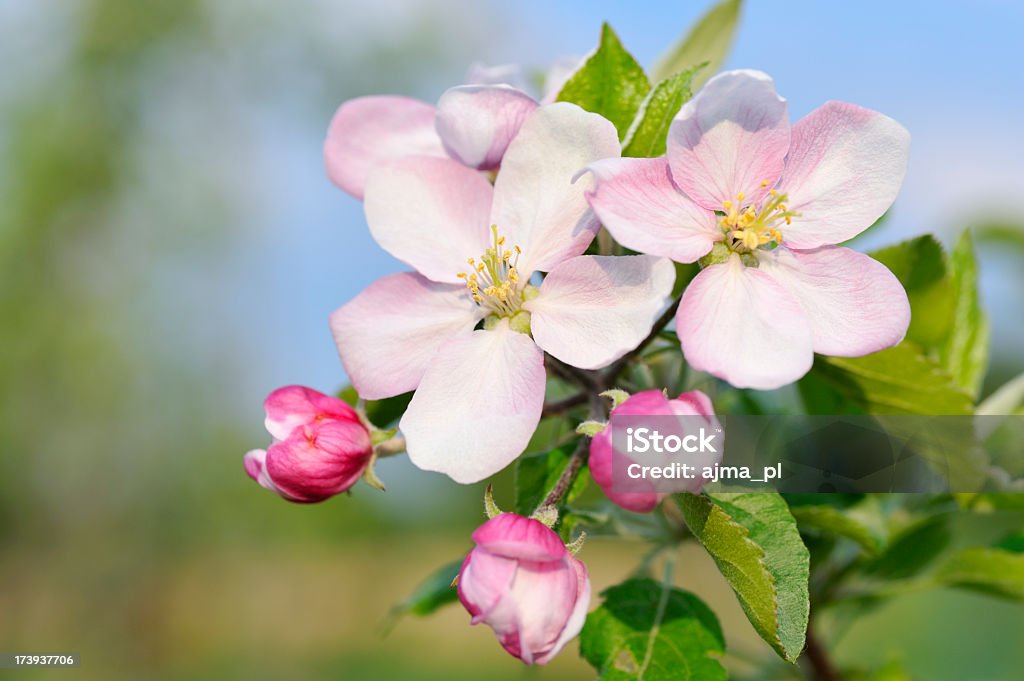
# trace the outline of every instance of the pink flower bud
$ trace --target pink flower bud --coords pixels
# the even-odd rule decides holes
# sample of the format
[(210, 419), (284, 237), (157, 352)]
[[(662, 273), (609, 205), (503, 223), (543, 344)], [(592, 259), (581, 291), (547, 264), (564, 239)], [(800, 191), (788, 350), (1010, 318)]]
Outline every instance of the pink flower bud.
[(472, 534), (476, 546), (465, 559), (458, 580), (459, 599), (472, 617), (471, 624), (485, 623), (493, 629), (501, 645), (511, 654), (527, 664), (544, 664), (554, 657), (583, 627), (590, 598), (590, 584), (586, 567), (570, 553), (556, 533), (537, 520), (505, 512), (483, 524)]
[[(620, 451), (613, 446), (613, 426), (611, 425), (593, 437), (590, 446), (589, 466), (592, 477), (613, 503), (627, 510), (642, 513), (651, 512), (662, 499), (672, 492), (699, 492), (704, 483), (703, 477), (675, 482), (626, 479), (625, 472), (632, 463), (655, 463), (651, 460), (643, 461), (636, 455)], [(668, 399), (660, 390), (650, 390), (634, 394), (612, 411), (612, 416), (661, 417), (668, 416), (705, 417), (709, 428), (718, 428), (711, 400), (702, 391), (694, 391), (682, 394), (677, 399)], [(689, 462), (697, 465), (698, 472), (703, 465), (713, 463), (690, 458)], [(716, 462), (720, 460), (721, 453), (710, 455)], [(665, 488), (667, 484), (674, 484), (678, 486), (671, 490)]]
[(303, 386), (288, 386), (274, 391), (265, 399), (266, 427), (275, 440), (267, 450), (252, 450), (245, 455), (244, 461), (247, 474), (265, 488), (275, 491), (287, 500), (302, 503), (318, 502), (349, 489), (358, 481), (372, 458), (373, 450), (369, 432), (352, 407), (340, 400)]

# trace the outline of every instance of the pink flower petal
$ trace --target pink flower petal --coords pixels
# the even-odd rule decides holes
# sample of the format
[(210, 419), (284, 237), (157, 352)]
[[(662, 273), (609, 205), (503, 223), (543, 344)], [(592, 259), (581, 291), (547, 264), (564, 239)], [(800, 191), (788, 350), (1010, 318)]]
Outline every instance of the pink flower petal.
[(364, 399), (379, 399), (410, 391), (416, 388), (439, 348), (461, 334), (468, 334), (482, 317), (481, 309), (472, 302), (463, 286), (435, 283), (416, 273), (399, 273), (383, 277), (372, 284), (354, 299), (330, 315), (330, 326), (343, 364), (355, 388)]
[(339, 187), (356, 198), (362, 199), (367, 176), (371, 168), (381, 162), (410, 155), (447, 156), (434, 127), (435, 107), (420, 101), (400, 96), (369, 96), (346, 101), (336, 112), (330, 124), (324, 146), (324, 160), (328, 177)]
[(453, 160), (422, 157), (408, 157), (376, 166), (368, 177), (364, 200), (366, 219), (373, 237), (386, 251), (434, 281), (448, 283), (459, 283), (458, 273), (467, 269), (467, 258), (479, 256), (490, 241), (489, 217), (493, 192), (491, 185), (481, 174)]
[(561, 263), (545, 278), (538, 296), (523, 306), (532, 314), (531, 327), (534, 338), (539, 346), (558, 359), (578, 368), (594, 369), (606, 366), (637, 346), (649, 333), (655, 320), (668, 306), (675, 277), (674, 267), (669, 259), (643, 255), (633, 256), (579, 256)]
[(906, 171), (910, 139), (906, 129), (889, 117), (855, 105), (833, 101), (825, 104), (794, 124), (789, 157), (778, 189), (789, 194), (788, 207), (801, 215), (782, 228), (785, 244), (791, 248), (810, 249), (851, 239), (875, 222), (892, 204), (900, 188)]
[(279, 388), (268, 395), (264, 402), (266, 417), (265, 424), (268, 431), (275, 439), (282, 440), (290, 436), (296, 428), (309, 425), (321, 418), (359, 422), (358, 416), (352, 407), (341, 400), (304, 386), (293, 385)]
[[(760, 71), (738, 70), (721, 73), (709, 80), (697, 95), (683, 106), (670, 127), (667, 143), (667, 154), (674, 181), (688, 196), (708, 210), (721, 210), (725, 201), (736, 201), (738, 194), (745, 193), (745, 204), (760, 201), (781, 174), (791, 139), (787, 102), (776, 94), (773, 79)], [(766, 180), (769, 186), (761, 187)]]
[[(472, 617), (471, 624), (478, 624), (494, 614), (494, 609), (507, 594), (514, 578), (518, 564), (516, 560), (491, 553), (485, 549), (475, 548), (467, 556), (460, 571), (458, 582), (458, 591), (459, 599)], [(504, 625), (499, 618), (495, 618), (498, 626)]]
[(400, 424), (406, 439), (410, 460), (421, 469), (445, 473), (457, 482), (465, 484), (477, 482), (501, 470), (523, 452), (540, 418), (545, 393), (545, 374), (542, 352), (527, 335), (511, 331), (506, 320), (492, 330), (463, 335), (445, 343), (430, 364)]
[(567, 555), (567, 549), (557, 534), (538, 520), (511, 513), (503, 513), (487, 521), (475, 530), (472, 536), (474, 542), (493, 554), (513, 559), (531, 561), (548, 561), (559, 560)]
[[(658, 492), (653, 481), (645, 478), (625, 480), (621, 473), (634, 461), (614, 448), (612, 438), (612, 428), (608, 427), (594, 436), (590, 444), (588, 464), (593, 480), (613, 503), (624, 509), (638, 513), (647, 513), (654, 510), (664, 495)], [(619, 471), (618, 477), (613, 473)]]
[(535, 664), (543, 665), (559, 653), (565, 645), (579, 634), (585, 623), (591, 595), (591, 586), (587, 570), (584, 564), (570, 554), (566, 559), (576, 574), (577, 590), (571, 613), (557, 640), (547, 652), (539, 655), (534, 660)]
[(824, 247), (811, 251), (791, 251), (785, 248), (777, 248), (761, 259), (761, 270), (783, 285), (801, 305), (813, 331), (813, 351), (827, 355), (848, 357), (865, 355), (896, 345), (904, 338), (909, 324), (911, 311), (906, 293), (898, 279), (882, 264), (868, 256), (843, 247)]
[(649, 159), (617, 158), (600, 161), (588, 167), (596, 179), (596, 190), (587, 194), (590, 204), (601, 222), (620, 244), (639, 252), (668, 257), (677, 262), (690, 263), (706, 255), (711, 249), (714, 242), (723, 238), (714, 213), (698, 206), (681, 192), (672, 181), (668, 164), (664, 158)]
[(267, 451), (260, 449), (253, 449), (246, 453), (244, 457), (244, 465), (247, 475), (263, 487), (273, 492), (280, 493), (280, 491), (273, 483), (266, 471), (266, 459)]
[(509, 242), (522, 248), (519, 269), (525, 276), (535, 271), (549, 271), (562, 260), (585, 252), (599, 225), (585, 198), (585, 192), (592, 188), (593, 178), (584, 177), (574, 183), (573, 178), (583, 168), (597, 160), (621, 155), (617, 132), (609, 120), (568, 103), (557, 103), (540, 107), (529, 117), (507, 149), (494, 189), (494, 204), (490, 219)]
[(358, 481), (372, 454), (372, 449), (367, 431), (360, 423), (327, 421), (319, 425), (305, 428), (306, 433), (299, 433), (285, 440), (274, 443), (267, 449), (265, 471), (281, 495), (293, 501), (308, 503), (318, 502), (348, 489)]
[(728, 262), (706, 268), (689, 285), (684, 293), (676, 320), (678, 333), (686, 360), (695, 369), (708, 372), (740, 388), (774, 389), (797, 380), (809, 370), (813, 362), (812, 333), (807, 318), (796, 299), (776, 280), (758, 268), (744, 267), (736, 254)]
[(567, 560), (545, 562), (520, 562), (508, 599), (516, 604), (518, 613), (520, 658), (525, 664), (541, 664), (541, 657), (545, 662), (556, 653), (555, 646), (560, 639), (575, 608), (579, 589), (577, 573)]
[(464, 85), (447, 90), (440, 99), (437, 106), (436, 129), (450, 155), (468, 166), (480, 169), (492, 169), (499, 165), (507, 148), (527, 117), (537, 107), (537, 103), (526, 93), (506, 85)]

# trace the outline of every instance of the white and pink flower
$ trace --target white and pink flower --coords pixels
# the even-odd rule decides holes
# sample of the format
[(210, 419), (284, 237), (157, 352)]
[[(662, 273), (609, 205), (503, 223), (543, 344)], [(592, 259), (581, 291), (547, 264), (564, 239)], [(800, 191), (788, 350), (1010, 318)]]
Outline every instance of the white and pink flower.
[(484, 623), (491, 627), (504, 649), (527, 664), (546, 664), (582, 629), (590, 599), (590, 583), (586, 567), (569, 552), (556, 533), (537, 520), (503, 512), (485, 523), (472, 534), (476, 546), (466, 557), (458, 578), (458, 597), (472, 617), (471, 624)]
[(651, 159), (610, 159), (590, 165), (598, 187), (588, 198), (598, 216), (617, 241), (630, 248), (687, 263), (703, 258), (704, 269), (685, 290), (676, 319), (676, 328), (688, 363), (740, 387), (772, 389), (797, 380), (811, 368), (814, 352), (836, 356), (862, 356), (900, 343), (907, 329), (911, 313), (905, 291), (890, 271), (876, 260), (839, 245), (873, 224), (893, 203), (905, 174), (910, 136), (900, 124), (882, 114), (851, 104), (830, 101), (790, 127), (786, 101), (776, 94), (773, 81), (760, 71), (730, 71), (714, 77), (680, 111), (669, 130), (666, 157)]
[[(384, 276), (331, 316), (331, 327), (345, 368), (361, 397), (375, 399), (417, 390), (400, 424), (412, 462), (422, 469), (444, 472), (460, 483), (476, 482), (504, 468), (524, 450), (540, 418), (545, 392), (544, 352), (582, 370), (604, 367), (638, 345), (667, 306), (675, 276), (670, 260), (649, 256), (614, 257), (582, 256), (599, 226), (583, 195), (593, 184), (589, 178), (571, 181), (581, 167), (620, 153), (616, 130), (609, 121), (569, 103), (540, 106), (530, 115), (506, 151), (494, 187), (480, 173), (448, 158), (408, 157), (377, 165), (366, 180), (365, 211), (371, 234), (385, 250), (417, 271)], [(534, 274), (548, 272), (542, 284)]]
[(528, 115), (538, 106), (536, 101), (523, 91), (506, 85), (463, 85), (446, 90), (435, 106), (412, 98), (388, 95), (359, 97), (343, 103), (332, 118), (324, 145), (324, 158), (327, 175), (335, 185), (356, 198), (363, 199), (368, 173), (378, 164), (408, 156), (424, 156), (441, 159), (453, 159), (471, 168), (490, 172), (498, 167), (506, 149)]
[(353, 408), (343, 401), (303, 386), (286, 386), (271, 393), (265, 400), (266, 426), (274, 441), (267, 450), (252, 450), (244, 456), (245, 470), (252, 479), (290, 501), (302, 503), (319, 502), (349, 489), (358, 481), (371, 461), (373, 453), (370, 433)]

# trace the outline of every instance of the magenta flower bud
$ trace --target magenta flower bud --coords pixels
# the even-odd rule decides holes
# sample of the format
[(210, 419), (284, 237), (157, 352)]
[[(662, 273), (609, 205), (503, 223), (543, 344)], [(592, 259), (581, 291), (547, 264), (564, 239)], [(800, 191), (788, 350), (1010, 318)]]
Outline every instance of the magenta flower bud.
[[(672, 481), (628, 478), (626, 472), (631, 463), (656, 463), (651, 459), (642, 460), (636, 455), (621, 451), (613, 446), (612, 425), (593, 436), (590, 446), (589, 466), (592, 477), (613, 503), (627, 510), (642, 513), (651, 512), (663, 498), (674, 492), (699, 492), (704, 484), (704, 478)], [(668, 416), (703, 417), (711, 430), (719, 427), (710, 399), (701, 391), (686, 392), (675, 399), (669, 399), (659, 390), (649, 390), (634, 394), (612, 411), (611, 416), (660, 417)], [(721, 452), (708, 455), (703, 454), (687, 459), (699, 472), (703, 466), (720, 462)]]
[(527, 664), (545, 664), (579, 633), (584, 623), (590, 598), (590, 584), (586, 567), (569, 552), (557, 534), (539, 521), (510, 513), (502, 513), (480, 526), (472, 535), (476, 546), (465, 559), (458, 580), (458, 594), (461, 602), (472, 617), (471, 624), (485, 623), (492, 628), (504, 649)]
[(252, 450), (245, 455), (244, 461), (247, 474), (262, 486), (276, 492), (286, 499), (297, 503), (312, 503), (321, 501), (347, 490), (357, 482), (372, 459), (373, 449), (369, 431), (352, 407), (340, 400), (303, 386), (287, 386), (274, 391), (265, 399), (266, 427), (275, 440), (267, 450)]

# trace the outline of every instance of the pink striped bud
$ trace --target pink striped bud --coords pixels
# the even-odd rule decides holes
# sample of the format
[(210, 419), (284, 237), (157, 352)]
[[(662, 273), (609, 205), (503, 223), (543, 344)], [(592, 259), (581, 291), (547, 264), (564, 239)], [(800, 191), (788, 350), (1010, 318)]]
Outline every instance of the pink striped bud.
[(586, 567), (570, 553), (556, 533), (539, 521), (510, 513), (502, 513), (483, 524), (472, 534), (476, 546), (465, 559), (458, 580), (459, 599), (472, 617), (471, 624), (484, 623), (491, 627), (507, 652), (528, 664), (544, 664), (554, 657), (583, 627), (590, 598), (590, 584)]
[(274, 391), (265, 399), (266, 427), (275, 440), (267, 450), (251, 450), (244, 457), (246, 473), (262, 486), (276, 492), (286, 499), (297, 503), (312, 503), (321, 501), (347, 490), (357, 482), (371, 461), (373, 449), (369, 432), (353, 408), (341, 400), (302, 386), (287, 386)]

